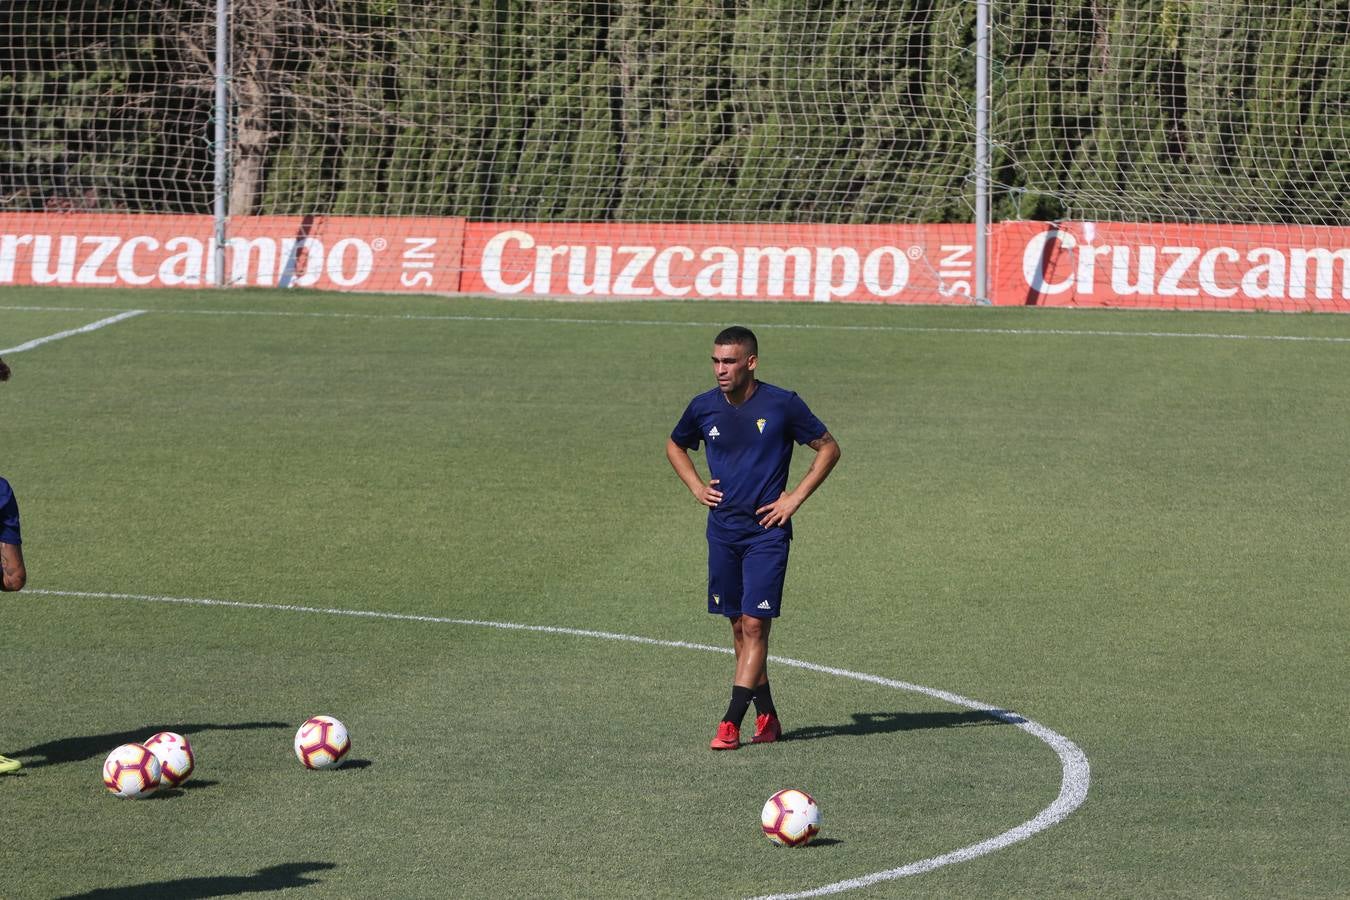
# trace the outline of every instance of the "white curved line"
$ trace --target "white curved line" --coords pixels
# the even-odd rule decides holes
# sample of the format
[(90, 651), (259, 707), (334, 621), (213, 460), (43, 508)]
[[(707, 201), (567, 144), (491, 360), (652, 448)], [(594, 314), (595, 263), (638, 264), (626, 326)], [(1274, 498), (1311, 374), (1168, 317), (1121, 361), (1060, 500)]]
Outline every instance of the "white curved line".
[(940, 855), (898, 867), (798, 892), (766, 895), (755, 900), (784, 900), (828, 895), (930, 871), (950, 864), (967, 861), (993, 852), (1023, 840), (1063, 820), (1084, 802), (1090, 782), (1090, 767), (1084, 752), (1067, 738), (1048, 728), (1018, 715), (953, 693), (910, 683), (797, 660), (771, 657), (777, 663), (927, 695), (956, 705), (983, 712), (1021, 729), (1049, 745), (1060, 759), (1062, 771), (1060, 791), (1055, 800), (1032, 819), (989, 839)]
[[(798, 892), (765, 895), (755, 900), (784, 900), (829, 895), (918, 874), (985, 855), (1026, 839), (1062, 821), (1085, 801), (1090, 782), (1090, 767), (1084, 752), (1069, 739), (1048, 728), (1016, 714), (954, 693), (906, 682), (790, 658), (770, 656), (775, 664), (861, 681), (928, 696), (989, 715), (1026, 732), (1050, 746), (1061, 760), (1061, 788), (1055, 800), (1031, 819), (996, 836), (935, 857)], [(98, 599), (110, 599), (307, 613), (414, 622), (461, 625), (594, 638), (656, 646), (731, 654), (732, 649), (683, 641), (672, 641), (596, 630), (373, 611), (209, 599), (112, 593), (34, 589), (30, 594)]]

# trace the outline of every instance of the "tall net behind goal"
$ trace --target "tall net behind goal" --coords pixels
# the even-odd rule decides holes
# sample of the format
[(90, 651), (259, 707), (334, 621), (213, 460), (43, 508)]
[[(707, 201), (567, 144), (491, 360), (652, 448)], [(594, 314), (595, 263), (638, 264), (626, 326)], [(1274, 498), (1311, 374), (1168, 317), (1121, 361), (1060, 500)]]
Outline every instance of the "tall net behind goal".
[[(1006, 250), (1042, 256), (1044, 278), (1026, 292), (1030, 299), (1060, 303), (1272, 309), (1350, 309), (1350, 186), (1350, 8), (1343, 3), (1304, 2), (1249, 3), (1242, 0), (1047, 0), (1001, 0), (994, 5), (993, 76), (994, 213), (1001, 220), (1043, 220), (1061, 223), (1051, 240), (1013, 242)], [(1007, 268), (1028, 268), (1030, 261), (1017, 258)]]
[[(966, 221), (969, 216), (969, 22), (964, 5), (858, 0), (821, 3), (768, 0), (229, 0), (228, 208), (233, 236), (254, 217), (292, 217), (272, 262), (238, 240), (230, 247), (258, 257), (229, 267), (233, 283), (320, 283), (329, 264), (314, 258), (341, 239), (332, 217), (378, 218), (381, 237), (346, 246), (347, 262), (390, 267), (431, 290), (454, 289), (445, 262), (420, 275), (446, 216), (464, 220), (464, 268), (478, 267), (498, 293), (581, 293), (719, 297), (831, 299), (844, 296), (838, 278), (875, 283), (885, 298), (899, 289), (900, 275), (927, 267), (933, 300), (960, 300), (969, 282), (938, 274), (913, 236), (855, 231), (860, 227)], [(8, 134), (0, 206), (25, 212), (211, 213), (215, 0), (31, 0), (0, 12), (0, 125)], [(211, 278), (209, 263), (173, 263), (173, 284)], [(493, 225), (520, 224), (506, 246), (493, 243)], [(740, 269), (747, 251), (768, 252), (752, 272)]]
[(236, 184), (235, 202), (267, 211), (460, 216), (483, 221), (841, 223), (939, 221), (964, 218), (969, 151), (960, 125), (969, 108), (952, 74), (962, 69), (961, 49), (937, 36), (960, 25), (885, 0), (839, 3), (660, 0), (510, 2), (370, 0), (304, 5), (235, 0), (238, 153), (259, 159), (259, 180)]
[[(228, 65), (216, 71), (217, 0), (27, 0), (0, 12), (0, 214), (0, 283), (246, 284), (590, 296), (969, 302), (972, 287), (977, 0), (227, 0)], [(1294, 0), (1248, 6), (1235, 0), (991, 0), (992, 296), (996, 303), (1350, 309), (1350, 154), (1345, 153), (1350, 102), (1350, 9)], [(227, 259), (196, 218), (212, 214), (218, 163), (228, 195)], [(217, 140), (214, 92), (228, 86), (224, 141)], [(85, 244), (106, 231), (126, 243)]]
[(2, 4), (0, 19), (0, 212), (61, 212), (210, 213), (213, 193), (210, 129), (213, 114), (212, 21), (187, 4), (27, 0)]
[[(289, 248), (317, 249), (324, 217), (377, 217), (389, 242), (417, 255), (434, 217), (466, 219), (466, 252), (488, 251), (492, 282), (542, 295), (571, 283), (593, 293), (622, 293), (620, 247), (651, 251), (638, 295), (662, 276), (674, 296), (834, 298), (841, 273), (894, 288), (901, 269), (929, 267), (904, 232), (866, 236), (856, 228), (969, 220), (970, 12), (958, 2), (899, 4), (884, 0), (816, 3), (748, 0), (230, 0), (228, 183), (232, 234), (246, 217), (295, 217)], [(215, 0), (33, 0), (9, 8), (0, 25), (0, 125), (8, 134), (0, 192), (2, 210), (209, 214), (212, 197)], [(777, 279), (754, 279), (729, 264), (709, 275), (704, 255), (766, 247)], [(491, 237), (473, 229), (495, 223), (541, 225), (510, 249), (529, 252), (491, 256)], [(969, 286), (930, 271), (934, 300), (958, 299)], [(306, 283), (286, 282), (281, 261), (260, 281), (255, 270), (231, 268), (235, 283)], [(401, 257), (371, 252), (371, 265), (403, 264)], [(195, 277), (180, 265), (179, 282)]]

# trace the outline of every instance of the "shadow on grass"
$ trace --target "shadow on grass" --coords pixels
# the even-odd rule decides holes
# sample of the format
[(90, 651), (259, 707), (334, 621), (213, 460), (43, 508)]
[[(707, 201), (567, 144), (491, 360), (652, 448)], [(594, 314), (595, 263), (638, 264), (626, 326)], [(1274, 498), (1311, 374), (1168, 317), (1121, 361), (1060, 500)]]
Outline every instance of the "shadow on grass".
[(199, 779), (190, 779), (174, 789), (181, 792), (188, 791), (194, 791), (205, 788), (213, 787), (219, 784), (219, 781)]
[(209, 731), (228, 731), (266, 729), (285, 729), (291, 727), (286, 722), (244, 722), (240, 723), (208, 723), (163, 725), (147, 725), (131, 730), (91, 735), (62, 738), (14, 751), (11, 755), (22, 758), (37, 756), (41, 760), (24, 762), (25, 767), (38, 767), (91, 759), (104, 755), (121, 744), (143, 741), (159, 731), (173, 731), (187, 736), (190, 740), (198, 733)]
[(909, 712), (869, 713), (852, 713), (852, 723), (836, 725), (808, 726), (783, 732), (782, 740), (807, 740), (845, 736), (863, 736), (917, 730), (975, 726), (1012, 724), (1024, 721), (1020, 716), (1001, 710), (993, 711), (972, 710), (960, 712), (917, 713)]
[(368, 759), (350, 759), (343, 762), (336, 767), (339, 770), (362, 770), (372, 766), (373, 762)]
[(186, 878), (114, 888), (98, 889), (83, 893), (63, 896), (60, 900), (139, 900), (143, 898), (161, 898), (165, 900), (188, 900), (268, 892), (319, 884), (319, 879), (307, 877), (306, 873), (336, 868), (336, 864), (327, 862), (284, 863), (265, 868), (252, 875)]
[(176, 787), (171, 787), (164, 784), (156, 791), (144, 799), (151, 801), (180, 797), (188, 791), (194, 791), (217, 786), (220, 782), (212, 780), (194, 780), (190, 779)]

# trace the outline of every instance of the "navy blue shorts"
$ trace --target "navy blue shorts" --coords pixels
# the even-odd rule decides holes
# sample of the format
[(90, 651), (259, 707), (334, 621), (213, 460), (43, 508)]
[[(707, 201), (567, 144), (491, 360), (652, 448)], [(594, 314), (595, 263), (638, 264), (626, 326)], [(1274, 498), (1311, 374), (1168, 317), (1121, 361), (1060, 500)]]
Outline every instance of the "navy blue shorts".
[(746, 615), (761, 618), (779, 617), (791, 539), (785, 529), (773, 528), (749, 540), (725, 542), (709, 538), (708, 612), (731, 617)]

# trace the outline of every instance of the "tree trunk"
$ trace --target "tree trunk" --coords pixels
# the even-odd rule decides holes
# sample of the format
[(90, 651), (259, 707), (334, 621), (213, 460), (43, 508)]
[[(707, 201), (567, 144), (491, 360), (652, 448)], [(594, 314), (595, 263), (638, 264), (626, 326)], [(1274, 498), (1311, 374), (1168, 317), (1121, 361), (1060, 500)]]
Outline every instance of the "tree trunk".
[(235, 0), (232, 49), (232, 94), (235, 108), (229, 215), (254, 215), (258, 210), (263, 190), (267, 159), (272, 143), (279, 136), (272, 126), (274, 112), (271, 101), (276, 94), (273, 73), (273, 48), (277, 46), (279, 12), (277, 0)]

